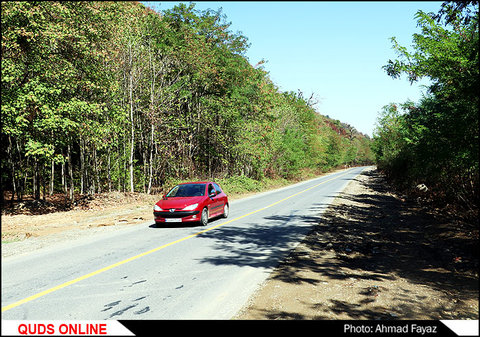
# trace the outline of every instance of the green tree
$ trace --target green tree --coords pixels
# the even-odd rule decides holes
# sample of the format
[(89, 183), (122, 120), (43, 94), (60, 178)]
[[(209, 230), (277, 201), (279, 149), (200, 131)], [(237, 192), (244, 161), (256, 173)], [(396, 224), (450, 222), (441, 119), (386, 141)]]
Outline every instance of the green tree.
[[(392, 38), (394, 48), (400, 57), (394, 61), (390, 60), (384, 68), (389, 76), (396, 78), (405, 73), (411, 83), (428, 76), (432, 83), (428, 88), (428, 95), (417, 104), (405, 102), (406, 109), (398, 129), (399, 139), (387, 139), (389, 123), (380, 124), (375, 142), (377, 157), (390, 173), (398, 171), (398, 178), (407, 183), (427, 182), (437, 189), (447, 200), (460, 202), (469, 208), (473, 208), (478, 199), (478, 174), (479, 140), (478, 136), (479, 74), (478, 2), (445, 2), (438, 14), (418, 12), (416, 18), (422, 33), (413, 35), (413, 52), (401, 46)], [(402, 150), (387, 155), (383, 148), (397, 148)]]
[(2, 139), (6, 160), (2, 164), (2, 188), (12, 190), (19, 200), (27, 192), (39, 199), (43, 188), (43, 195), (61, 190), (71, 202), (75, 193), (90, 194), (113, 190), (153, 192), (172, 179), (242, 176), (238, 181), (260, 180), (266, 177), (297, 178), (303, 171), (318, 172), (354, 160), (358, 154), (363, 136), (347, 131), (348, 127), (339, 122), (331, 123), (313, 109), (312, 98), (306, 99), (302, 93), (283, 93), (277, 88), (261, 65), (252, 66), (245, 56), (249, 40), (240, 33), (233, 33), (221, 9), (198, 11), (194, 4), (177, 6), (160, 14), (136, 2), (41, 2), (2, 2)]
[[(2, 110), (3, 132), (7, 137), (14, 138), (18, 152), (11, 152), (12, 160), (28, 161), (33, 172), (25, 172), (26, 176), (32, 174), (35, 198), (40, 198), (40, 183), (45, 183), (44, 167), (52, 163), (65, 161), (70, 154), (71, 148), (67, 146), (78, 130), (82, 121), (96, 120), (102, 109), (107, 79), (103, 70), (104, 48), (109, 36), (104, 19), (104, 11), (99, 11), (100, 3), (78, 2), (2, 2)], [(70, 195), (73, 199), (73, 176), (70, 175)]]

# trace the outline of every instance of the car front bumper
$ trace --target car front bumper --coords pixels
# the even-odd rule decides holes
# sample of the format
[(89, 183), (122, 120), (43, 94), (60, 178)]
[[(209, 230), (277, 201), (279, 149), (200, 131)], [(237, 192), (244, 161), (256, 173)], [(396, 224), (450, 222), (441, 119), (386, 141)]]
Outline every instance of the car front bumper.
[(163, 211), (158, 212), (154, 212), (154, 218), (155, 222), (159, 223), (172, 222), (187, 222), (200, 221), (200, 217), (199, 215), (200, 211), (177, 211), (173, 212)]

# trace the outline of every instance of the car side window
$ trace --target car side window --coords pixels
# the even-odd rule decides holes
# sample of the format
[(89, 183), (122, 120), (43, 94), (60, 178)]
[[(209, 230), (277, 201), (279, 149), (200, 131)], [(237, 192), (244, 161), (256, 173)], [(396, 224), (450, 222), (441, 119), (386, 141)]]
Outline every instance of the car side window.
[(213, 184), (217, 192), (216, 193), (217, 195), (221, 193), (222, 193), (222, 191), (218, 184), (214, 183)]
[(215, 193), (215, 190), (212, 184), (209, 184), (208, 187), (208, 195), (213, 194), (211, 193)]

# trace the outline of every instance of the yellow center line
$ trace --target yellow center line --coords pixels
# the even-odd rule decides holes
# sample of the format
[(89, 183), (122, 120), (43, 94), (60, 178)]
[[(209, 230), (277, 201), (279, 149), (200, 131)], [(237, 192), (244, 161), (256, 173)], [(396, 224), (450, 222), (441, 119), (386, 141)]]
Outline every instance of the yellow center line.
[(145, 252), (134, 256), (97, 270), (74, 279), (51, 288), (28, 297), (13, 303), (2, 308), (2, 313), (13, 308), (21, 305), (46, 295), (94, 276), (132, 261), (153, 253), (170, 246), (176, 244), (212, 230), (224, 225), (228, 224), (271, 207), (301, 194), (327, 182), (331, 181), (347, 174), (351, 169), (335, 177), (324, 181), (311, 187), (289, 196), (262, 208), (256, 210), (238, 217), (208, 228), (193, 234), (171, 242)]

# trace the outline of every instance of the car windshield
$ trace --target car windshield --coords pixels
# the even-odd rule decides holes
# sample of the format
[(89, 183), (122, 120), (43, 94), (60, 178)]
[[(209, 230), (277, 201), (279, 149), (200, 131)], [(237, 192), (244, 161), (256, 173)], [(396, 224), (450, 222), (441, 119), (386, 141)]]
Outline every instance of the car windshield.
[(170, 190), (166, 196), (167, 197), (185, 197), (204, 196), (205, 194), (205, 188), (206, 184), (182, 184), (176, 186)]

